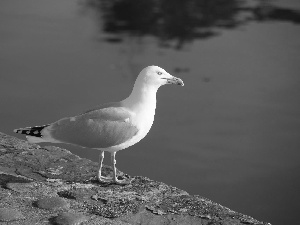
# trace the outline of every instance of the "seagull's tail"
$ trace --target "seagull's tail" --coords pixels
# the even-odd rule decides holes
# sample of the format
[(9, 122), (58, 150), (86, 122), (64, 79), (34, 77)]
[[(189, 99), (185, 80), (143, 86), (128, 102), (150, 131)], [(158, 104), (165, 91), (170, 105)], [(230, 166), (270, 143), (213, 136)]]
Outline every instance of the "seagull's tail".
[(47, 125), (38, 126), (30, 127), (15, 129), (14, 132), (17, 133), (21, 134), (25, 134), (27, 135), (26, 138), (27, 138), (29, 142), (34, 143), (45, 142), (45, 140), (43, 138), (42, 132), (44, 128), (49, 126), (51, 124), (47, 124)]

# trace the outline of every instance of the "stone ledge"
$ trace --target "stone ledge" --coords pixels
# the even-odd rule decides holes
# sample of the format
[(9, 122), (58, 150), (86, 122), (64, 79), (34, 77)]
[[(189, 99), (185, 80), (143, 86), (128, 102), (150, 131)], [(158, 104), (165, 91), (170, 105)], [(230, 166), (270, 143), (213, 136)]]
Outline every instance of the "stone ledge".
[[(14, 225), (29, 224), (73, 224), (92, 225), (101, 224), (122, 225), (135, 224), (150, 225), (168, 224), (173, 225), (177, 224), (200, 225), (209, 224), (228, 225), (249, 224), (266, 225), (270, 223), (260, 222), (249, 216), (238, 213), (198, 195), (193, 196), (182, 190), (144, 177), (131, 177), (118, 170), (119, 178), (126, 176), (132, 180), (131, 184), (123, 186), (103, 184), (98, 183), (95, 176), (98, 167), (97, 163), (79, 157), (64, 149), (52, 146), (43, 147), (0, 133), (0, 225), (9, 223)], [(106, 177), (113, 172), (110, 166), (104, 166), (103, 173)]]

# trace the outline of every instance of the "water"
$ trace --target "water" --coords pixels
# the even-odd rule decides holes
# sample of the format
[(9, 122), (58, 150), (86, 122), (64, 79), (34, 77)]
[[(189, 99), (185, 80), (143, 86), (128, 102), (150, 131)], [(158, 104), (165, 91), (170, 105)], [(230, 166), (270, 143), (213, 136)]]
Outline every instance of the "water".
[[(220, 18), (203, 14), (207, 25), (198, 27), (192, 22), (184, 32), (179, 32), (187, 26), (179, 22), (181, 17), (189, 21), (185, 14), (170, 18), (171, 23), (163, 23), (150, 15), (140, 22), (147, 24), (148, 30), (126, 15), (140, 16), (133, 10), (132, 14), (112, 14), (107, 11), (102, 11), (99, 5), (87, 6), (85, 1), (62, 0), (58, 1), (34, 0), (3, 0), (0, 4), (0, 113), (1, 131), (13, 135), (12, 130), (19, 127), (45, 124), (67, 116), (75, 115), (104, 102), (122, 100), (130, 93), (134, 80), (141, 69), (148, 65), (159, 65), (172, 74), (184, 79), (185, 87), (167, 86), (158, 91), (158, 104), (154, 126), (147, 137), (138, 144), (117, 154), (117, 168), (131, 175), (142, 175), (184, 189), (190, 193), (205, 196), (232, 209), (275, 224), (297, 224), (300, 198), (298, 194), (299, 186), (300, 107), (299, 103), (300, 89), (299, 24), (296, 9), (300, 9), (298, 1), (274, 1), (278, 13), (259, 21), (253, 19), (253, 11), (246, 11), (240, 16), (234, 9), (236, 2), (231, 1), (224, 16), (221, 25), (213, 26)], [(97, 161), (99, 152), (95, 150), (77, 148), (66, 145), (61, 145), (76, 154)], [(103, 18), (104, 14), (115, 22), (126, 19), (127, 23), (106, 24), (108, 17)], [(167, 21), (157, 8), (155, 13)], [(104, 27), (113, 33), (103, 32)]]

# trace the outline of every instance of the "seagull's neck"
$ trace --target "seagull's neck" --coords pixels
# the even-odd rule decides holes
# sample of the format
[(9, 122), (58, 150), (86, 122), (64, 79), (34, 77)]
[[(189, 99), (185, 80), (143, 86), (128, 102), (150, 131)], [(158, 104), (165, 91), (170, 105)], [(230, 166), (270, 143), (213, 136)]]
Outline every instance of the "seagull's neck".
[(136, 83), (129, 97), (124, 100), (123, 101), (123, 105), (124, 104), (133, 111), (137, 111), (146, 110), (155, 111), (156, 105), (156, 93), (158, 89), (158, 87), (157, 86), (149, 85), (138, 83)]

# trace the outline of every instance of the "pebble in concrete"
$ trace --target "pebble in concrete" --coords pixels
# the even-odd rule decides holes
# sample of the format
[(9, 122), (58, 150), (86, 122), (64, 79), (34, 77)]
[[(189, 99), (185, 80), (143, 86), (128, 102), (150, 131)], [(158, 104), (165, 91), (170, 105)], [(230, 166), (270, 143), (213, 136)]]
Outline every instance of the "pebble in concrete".
[(7, 222), (14, 221), (18, 220), (25, 219), (21, 212), (18, 211), (18, 210), (7, 208), (0, 208), (0, 221), (3, 222)]
[(79, 225), (84, 222), (87, 221), (87, 217), (79, 213), (76, 213), (66, 212), (64, 213), (60, 213), (55, 219), (55, 223), (58, 225)]
[(46, 197), (39, 199), (36, 203), (36, 205), (38, 208), (50, 210), (54, 209), (63, 208), (67, 208), (69, 206), (67, 202), (63, 199), (59, 197)]

